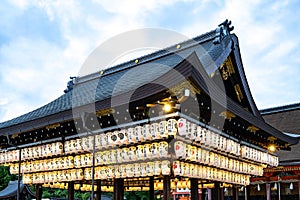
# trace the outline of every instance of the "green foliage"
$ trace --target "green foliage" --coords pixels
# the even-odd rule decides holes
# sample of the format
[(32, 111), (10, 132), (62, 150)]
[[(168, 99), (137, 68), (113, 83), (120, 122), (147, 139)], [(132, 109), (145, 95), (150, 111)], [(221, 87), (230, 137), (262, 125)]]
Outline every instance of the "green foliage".
[(9, 182), (10, 181), (17, 180), (17, 176), (15, 175), (11, 175), (9, 171), (9, 167), (5, 166), (0, 166), (0, 191), (7, 187), (7, 186)]

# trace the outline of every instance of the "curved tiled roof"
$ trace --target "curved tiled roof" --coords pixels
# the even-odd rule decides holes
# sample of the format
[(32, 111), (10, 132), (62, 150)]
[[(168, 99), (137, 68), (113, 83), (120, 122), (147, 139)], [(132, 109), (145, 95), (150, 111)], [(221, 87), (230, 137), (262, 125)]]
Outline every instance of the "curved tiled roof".
[[(117, 95), (129, 91), (147, 83), (157, 78), (173, 68), (194, 52), (198, 53), (206, 64), (208, 71), (212, 71), (213, 65), (206, 55), (200, 55), (203, 51), (203, 47), (207, 51), (211, 58), (216, 62), (219, 57), (219, 55), (223, 50), (222, 44), (214, 45), (213, 41), (215, 34), (215, 30), (197, 37), (191, 40), (186, 41), (181, 44), (180, 50), (175, 46), (170, 47), (139, 58), (139, 63), (137, 64), (132, 60), (122, 64), (106, 69), (103, 74), (97, 73), (92, 74), (79, 78), (72, 91), (68, 92), (51, 102), (33, 111), (8, 121), (0, 123), (0, 131), (4, 128), (9, 127), (55, 114), (77, 107), (103, 100), (109, 98), (113, 95)], [(125, 73), (128, 78), (132, 77), (131, 81), (121, 85), (120, 84), (116, 85), (121, 78)], [(152, 67), (154, 63), (156, 67)], [(168, 66), (166, 67), (159, 67), (161, 66)]]

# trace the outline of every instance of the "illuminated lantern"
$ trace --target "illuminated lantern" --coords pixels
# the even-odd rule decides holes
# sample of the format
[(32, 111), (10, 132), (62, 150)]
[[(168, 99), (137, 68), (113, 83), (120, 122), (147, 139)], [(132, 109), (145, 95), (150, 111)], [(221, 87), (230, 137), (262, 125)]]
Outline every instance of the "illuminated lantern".
[(157, 123), (152, 123), (150, 126), (150, 134), (152, 135), (152, 139), (155, 140), (159, 139), (161, 138), (159, 132), (159, 124)]
[(127, 145), (128, 143), (128, 136), (127, 131), (128, 130), (124, 129), (120, 131), (118, 136), (119, 136), (120, 141), (120, 145)]
[(150, 144), (145, 144), (144, 146), (144, 150), (145, 158), (147, 159), (151, 159), (152, 157), (152, 153), (151, 149), (152, 145)]
[(161, 161), (154, 161), (154, 175), (156, 176), (160, 175), (162, 170), (161, 165)]
[(142, 163), (140, 164), (141, 170), (141, 176), (143, 177), (147, 176), (147, 163)]
[(136, 126), (134, 130), (135, 130), (135, 134), (137, 138), (137, 142), (144, 142), (145, 140), (144, 136), (142, 132), (142, 127), (140, 126)]
[(136, 147), (132, 146), (131, 146), (127, 149), (129, 149), (128, 153), (128, 157), (129, 161), (136, 161)]
[(88, 145), (89, 141), (88, 143), (88, 137), (83, 137), (82, 140), (82, 147), (84, 151), (87, 151), (88, 149)]
[(187, 159), (192, 161), (196, 161), (197, 147), (190, 145), (188, 145), (188, 155)]
[(171, 189), (174, 190), (176, 189), (176, 182), (172, 181), (171, 184)]
[[(115, 159), (116, 157), (116, 162), (119, 163), (120, 163), (124, 162), (122, 154), (122, 149), (118, 148), (119, 149), (109, 151), (110, 156), (109, 157), (111, 156), (111, 152), (113, 152)], [(104, 164), (112, 164), (112, 159), (109, 159), (109, 162), (104, 162)]]
[(168, 143), (166, 142), (160, 142), (159, 145), (159, 153), (161, 158), (164, 158), (168, 156)]
[(108, 151), (104, 151), (103, 154), (102, 159), (104, 164), (111, 164), (109, 163), (110, 161), (109, 156), (110, 152)]
[(167, 122), (166, 121), (163, 121), (159, 122), (159, 133), (161, 138), (167, 138), (168, 137)]
[(150, 131), (151, 131), (150, 126), (150, 124), (144, 124), (142, 128), (142, 131), (143, 137), (146, 138), (144, 139), (148, 141), (152, 140), (152, 135)]
[(134, 177), (134, 164), (127, 164), (126, 167), (126, 176), (129, 177)]
[(197, 137), (197, 128), (198, 126), (196, 124), (192, 123), (190, 123), (189, 128), (189, 132), (188, 136), (190, 140), (195, 141), (195, 140)]
[(187, 148), (186, 150), (186, 144), (180, 141), (176, 141), (174, 145), (174, 147), (175, 153), (177, 158), (181, 158), (185, 159), (186, 157)]
[(120, 177), (122, 178), (126, 178), (127, 174), (126, 176), (126, 165), (120, 165), (119, 167)]
[(101, 141), (101, 137), (100, 134), (96, 134), (98, 135), (95, 135), (95, 149), (100, 150), (102, 149)]
[(129, 152), (129, 148), (124, 148), (120, 149), (122, 150), (122, 158), (123, 162), (127, 162), (130, 161), (129, 158), (128, 154)]
[(152, 162), (147, 162), (147, 172), (146, 176), (153, 176), (154, 172), (154, 163)]
[(110, 143), (112, 143), (112, 146), (120, 146), (120, 144), (119, 131), (117, 130), (113, 132), (112, 131), (110, 138)]
[(106, 133), (101, 133), (100, 136), (101, 140), (101, 144), (102, 148), (101, 149), (109, 147), (108, 146), (108, 136), (110, 136)]
[(91, 180), (91, 169), (89, 168), (85, 168), (84, 171), (84, 179), (87, 180)]
[(77, 168), (76, 173), (77, 180), (82, 180), (83, 178), (83, 170), (82, 169), (78, 169)]
[(130, 127), (132, 128), (128, 128), (127, 131), (128, 140), (128, 144), (132, 144), (137, 142), (137, 136), (134, 128)]
[(140, 177), (141, 173), (141, 168), (140, 163), (135, 163), (134, 166), (134, 175), (135, 173), (134, 177)]
[(80, 156), (79, 163), (80, 163), (79, 166), (84, 167), (86, 166), (85, 161), (85, 156), (83, 153), (82, 155), (78, 155)]
[(168, 135), (171, 135), (176, 136), (177, 132), (177, 120), (175, 119), (169, 119), (167, 122), (167, 129)]
[(150, 157), (154, 158), (158, 158), (159, 156), (159, 147), (158, 143), (154, 142), (156, 143), (152, 143), (151, 146), (150, 151), (151, 149), (152, 156)]
[(107, 140), (107, 146), (105, 148), (111, 147), (115, 146), (115, 141), (117, 141), (117, 136), (112, 133), (114, 132), (108, 132), (104, 134), (107, 135), (103, 138), (106, 140)]
[(201, 131), (202, 133), (202, 127), (201, 126), (197, 126), (196, 135), (195, 141), (198, 142), (200, 142), (202, 140), (202, 136)]
[(232, 153), (234, 143), (233, 142), (231, 139), (227, 139), (226, 141), (226, 145), (227, 149), (226, 147), (226, 152), (230, 153), (231, 151)]
[(202, 127), (201, 129), (201, 133), (200, 138), (201, 138), (200, 143), (202, 144), (206, 144), (206, 138), (210, 136), (206, 135), (208, 134), (208, 130), (206, 128)]
[(180, 118), (177, 122), (178, 132), (180, 136), (184, 136), (188, 135), (188, 130), (187, 123), (186, 119), (182, 118)]
[(171, 171), (170, 165), (170, 161), (166, 160), (165, 160), (161, 162), (162, 174), (163, 175), (169, 175)]
[[(113, 164), (117, 162), (117, 158), (118, 158), (118, 162), (122, 162), (121, 151), (121, 149), (117, 149), (119, 150), (112, 150), (108, 151), (109, 155), (109, 163), (112, 164)], [(121, 161), (119, 161), (119, 160), (121, 156)], [(107, 162), (106, 164), (108, 164)]]
[[(93, 151), (94, 140), (94, 136), (90, 136), (89, 135), (88, 140), (87, 150), (92, 151)], [(96, 147), (96, 142), (95, 144), (95, 149)]]
[(180, 174), (180, 167), (181, 169), (180, 162), (178, 161), (174, 161), (173, 164), (173, 170), (174, 176), (179, 176)]
[(145, 159), (144, 154), (144, 145), (138, 145), (136, 151), (136, 156), (138, 160), (144, 160)]

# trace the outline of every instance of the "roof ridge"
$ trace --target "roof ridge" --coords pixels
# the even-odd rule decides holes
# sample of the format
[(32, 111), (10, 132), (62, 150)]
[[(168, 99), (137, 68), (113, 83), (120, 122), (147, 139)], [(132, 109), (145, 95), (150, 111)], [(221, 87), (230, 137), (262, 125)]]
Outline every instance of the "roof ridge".
[[(187, 40), (179, 42), (176, 44), (171, 45), (165, 48), (155, 51), (151, 53), (136, 57), (127, 61), (98, 71), (90, 74), (85, 75), (81, 77), (78, 77), (75, 84), (77, 84), (95, 79), (104, 76), (124, 70), (132, 67), (138, 64), (138, 65), (141, 64), (152, 61), (158, 58), (169, 55), (169, 54), (177, 52), (182, 51), (196, 44), (203, 43), (216, 38), (217, 37), (216, 33), (217, 29), (215, 29)], [(180, 45), (180, 48), (178, 48), (178, 45)], [(138, 60), (138, 63), (136, 63), (136, 60)]]
[(292, 103), (294, 104), (290, 104), (279, 106), (263, 109), (260, 110), (260, 113), (263, 115), (276, 113), (280, 112), (284, 112), (293, 110), (300, 109), (300, 103)]

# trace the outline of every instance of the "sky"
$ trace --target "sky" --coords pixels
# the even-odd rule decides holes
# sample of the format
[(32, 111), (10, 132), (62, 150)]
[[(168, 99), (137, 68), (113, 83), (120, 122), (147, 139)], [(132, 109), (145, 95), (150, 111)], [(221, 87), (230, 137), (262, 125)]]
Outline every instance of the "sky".
[(149, 0), (145, 1), (135, 0), (89, 0), (85, 1), (75, 0), (2, 0), (0, 6), (0, 122), (8, 120), (26, 113), (42, 106), (62, 95), (70, 76), (77, 76), (85, 60), (94, 49), (112, 37), (127, 31), (143, 28), (158, 28), (172, 30), (191, 38), (214, 29), (226, 19), (230, 19), (235, 28), (233, 32), (238, 36), (242, 59), (247, 79), (254, 99), (259, 109), (285, 105), (300, 102), (300, 20), (299, 16), (300, 4), (298, 0), (204, 0), (186, 0), (182, 1), (172, 0)]

